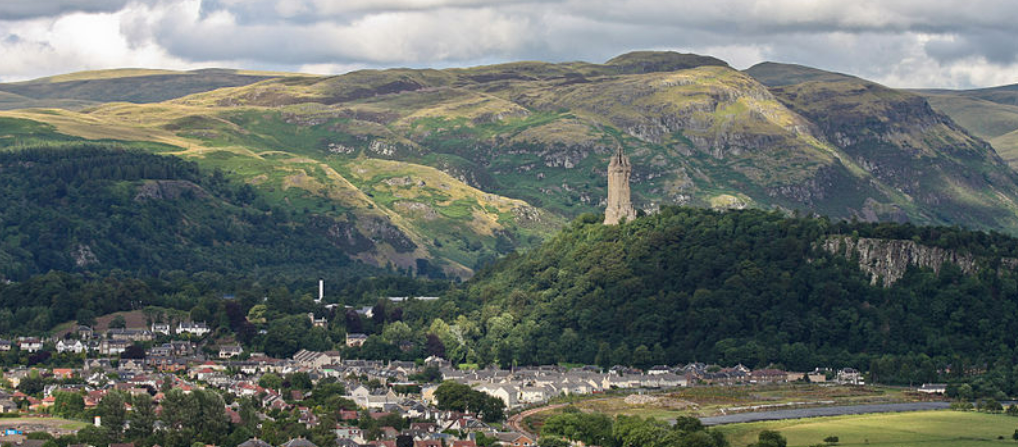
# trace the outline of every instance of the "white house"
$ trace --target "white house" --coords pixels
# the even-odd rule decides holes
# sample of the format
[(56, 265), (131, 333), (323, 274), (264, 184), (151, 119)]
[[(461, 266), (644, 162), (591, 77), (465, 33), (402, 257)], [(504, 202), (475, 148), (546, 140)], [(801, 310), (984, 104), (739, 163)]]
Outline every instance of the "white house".
[(865, 385), (862, 373), (852, 368), (843, 368), (837, 372), (837, 378), (836, 376), (837, 383), (853, 385)]
[(157, 333), (167, 335), (173, 335), (174, 331), (171, 325), (167, 323), (153, 323), (151, 327), (151, 333)]
[(56, 350), (60, 353), (71, 352), (76, 353), (81, 353), (86, 350), (86, 346), (79, 340), (59, 340), (56, 345)]
[(182, 322), (178, 324), (177, 333), (188, 333), (193, 334), (197, 336), (203, 336), (209, 333), (210, 329), (205, 322)]
[(356, 427), (337, 427), (335, 430), (336, 437), (339, 439), (348, 439), (353, 441), (359, 444), (365, 443), (366, 440), (361, 429)]
[(947, 385), (942, 383), (925, 383), (917, 389), (918, 392), (930, 394), (946, 394)]
[(28, 337), (24, 338), (19, 338), (19, 347), (22, 351), (33, 352), (37, 352), (43, 348), (43, 343), (40, 339), (32, 337)]
[(505, 384), (507, 385), (482, 385), (477, 387), (476, 390), (498, 398), (503, 401), (508, 409), (514, 408), (520, 405), (519, 398), (520, 393), (519, 388), (513, 385)]
[(99, 350), (100, 354), (107, 355), (118, 355), (123, 353), (132, 343), (126, 340), (104, 340), (100, 343)]
[(219, 358), (232, 358), (241, 355), (243, 352), (243, 348), (238, 345), (228, 345), (224, 346), (221, 346), (219, 350)]

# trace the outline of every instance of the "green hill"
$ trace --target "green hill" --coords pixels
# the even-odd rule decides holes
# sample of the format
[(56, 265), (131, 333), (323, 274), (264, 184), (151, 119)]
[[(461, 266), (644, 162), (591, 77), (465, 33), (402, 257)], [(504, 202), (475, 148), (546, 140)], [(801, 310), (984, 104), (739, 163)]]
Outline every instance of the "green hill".
[(75, 73), (21, 82), (0, 84), (0, 110), (8, 110), (28, 108), (52, 108), (79, 109), (109, 102), (121, 102), (148, 103), (164, 101), (192, 94), (221, 88), (245, 85), (280, 76), (280, 74), (253, 72), (223, 69), (206, 69), (183, 72), (167, 70), (119, 69)]
[[(218, 172), (201, 172), (194, 163), (105, 143), (67, 142), (59, 144), (31, 145), (0, 151), (0, 266), (0, 279), (21, 280), (50, 271), (105, 273), (119, 269), (142, 276), (157, 276), (170, 271), (239, 274), (338, 272), (356, 267), (349, 257), (356, 252), (350, 245), (371, 243), (363, 240), (348, 241), (331, 235), (329, 227), (343, 225), (324, 218), (298, 215), (269, 205), (255, 188), (229, 181)], [(371, 270), (360, 265), (361, 272)]]
[(950, 117), (975, 135), (990, 142), (996, 151), (1013, 167), (1018, 167), (1018, 138), (1014, 137), (1018, 129), (1018, 84), (991, 88), (970, 90), (924, 90), (916, 92), (925, 97), (934, 108)]
[[(151, 94), (179, 94), (186, 79), (223, 75), (239, 84), (200, 92), (155, 103), (109, 103), (80, 110), (14, 110), (0, 115), (50, 125), (41, 135), (8, 130), (9, 141), (81, 138), (159, 143), (157, 151), (182, 157), (256, 187), (273, 207), (354, 223), (348, 236), (374, 241), (355, 258), (380, 266), (416, 269), (420, 263), (449, 275), (466, 277), (501, 254), (534, 246), (576, 215), (602, 211), (606, 197), (605, 171), (609, 155), (621, 144), (633, 161), (634, 204), (649, 212), (669, 203), (714, 208), (755, 208), (822, 213), (837, 218), (962, 225), (973, 228), (1018, 232), (1018, 178), (988, 145), (932, 109), (922, 97), (849, 76), (796, 66), (765, 64), (741, 73), (712, 57), (665, 52), (636, 52), (617, 57), (603, 64), (526, 62), (440, 70), (364, 70), (337, 76), (277, 76), (246, 84), (248, 74), (213, 71), (172, 74), (128, 71), (70, 76), (30, 83), (25, 88), (51, 88), (55, 84), (146, 82), (169, 76), (176, 81), (154, 85)], [(79, 101), (69, 88), (60, 100)]]
[(778, 87), (810, 82), (860, 81), (861, 79), (850, 75), (832, 72), (806, 66), (773, 62), (763, 62), (748, 68), (745, 72), (768, 87)]
[[(839, 147), (846, 156), (884, 185), (883, 191), (894, 199), (877, 206), (863, 208), (859, 214), (880, 217), (881, 209), (888, 213), (884, 219), (907, 215), (911, 221), (934, 223), (957, 223), (977, 215), (988, 221), (1010, 220), (1015, 211), (1011, 199), (999, 200), (1003, 196), (1012, 196), (1015, 190), (1014, 174), (987, 143), (974, 137), (948, 117), (935, 111), (923, 97), (909, 92), (891, 89), (863, 79), (796, 66), (768, 63), (752, 67), (745, 72), (753, 77), (759, 76), (774, 86), (770, 90), (784, 104), (817, 125), (824, 138)], [(974, 226), (987, 229), (993, 226)]]
[[(484, 333), (472, 346), (478, 359), (541, 364), (560, 362), (651, 365), (702, 361), (763, 367), (773, 362), (801, 372), (819, 365), (856, 366), (880, 375), (885, 382), (935, 380), (937, 366), (992, 362), (1001, 354), (1008, 360), (1016, 344), (1006, 327), (1018, 318), (1018, 292), (1014, 267), (1018, 240), (1008, 237), (941, 227), (917, 227), (909, 225), (833, 223), (826, 219), (785, 218), (778, 214), (751, 210), (721, 212), (673, 207), (619, 226), (602, 226), (597, 215), (585, 215), (537, 249), (507, 258), (479, 274), (452, 296)], [(827, 242), (841, 237), (871, 242), (872, 254), (909, 266), (907, 245), (917, 259), (931, 257), (940, 273), (913, 264), (894, 285), (883, 287), (860, 270), (860, 255), (829, 248)], [(972, 264), (946, 261), (956, 255), (973, 259)], [(870, 364), (884, 356), (891, 364)]]

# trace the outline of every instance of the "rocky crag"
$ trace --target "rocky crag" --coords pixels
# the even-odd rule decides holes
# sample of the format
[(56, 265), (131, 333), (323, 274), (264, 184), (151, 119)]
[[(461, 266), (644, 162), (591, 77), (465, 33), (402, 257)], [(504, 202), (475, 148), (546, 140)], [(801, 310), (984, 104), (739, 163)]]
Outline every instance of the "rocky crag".
[[(963, 273), (969, 275), (977, 273), (982, 265), (976, 257), (970, 254), (938, 247), (922, 245), (911, 240), (879, 239), (875, 238), (859, 238), (844, 236), (833, 236), (823, 242), (822, 247), (825, 251), (852, 259), (858, 259), (858, 265), (865, 272), (869, 274), (873, 285), (881, 284), (885, 287), (889, 287), (902, 278), (909, 267), (928, 268), (938, 273), (945, 263), (955, 264)], [(1018, 258), (1003, 258), (1000, 263), (1001, 267), (1013, 270), (1018, 266)]]

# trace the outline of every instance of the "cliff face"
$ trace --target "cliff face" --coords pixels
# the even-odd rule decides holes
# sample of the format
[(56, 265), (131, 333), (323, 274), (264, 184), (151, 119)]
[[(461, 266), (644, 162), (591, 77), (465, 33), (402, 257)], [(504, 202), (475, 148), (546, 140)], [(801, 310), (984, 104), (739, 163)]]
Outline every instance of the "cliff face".
[[(875, 285), (880, 277), (884, 279), (883, 286), (888, 287), (903, 277), (909, 266), (933, 269), (937, 273), (945, 262), (957, 265), (966, 274), (973, 274), (979, 269), (974, 256), (937, 247), (924, 246), (910, 240), (901, 240), (862, 238), (854, 238), (842, 236), (829, 237), (823, 244), (823, 250), (850, 258), (857, 255), (860, 268), (871, 276), (871, 283)], [(1006, 264), (1014, 266), (1017, 260), (1007, 258)]]

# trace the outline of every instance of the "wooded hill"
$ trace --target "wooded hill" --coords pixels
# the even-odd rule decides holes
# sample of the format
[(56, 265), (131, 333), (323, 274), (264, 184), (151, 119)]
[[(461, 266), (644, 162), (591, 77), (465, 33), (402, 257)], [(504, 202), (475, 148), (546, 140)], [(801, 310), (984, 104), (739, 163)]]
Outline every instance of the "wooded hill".
[(121, 270), (144, 276), (161, 274), (168, 271), (260, 274), (275, 271), (342, 271), (352, 264), (342, 243), (328, 237), (328, 229), (336, 223), (324, 218), (269, 206), (253, 187), (228, 180), (220, 171), (201, 172), (195, 163), (107, 143), (67, 142), (21, 146), (0, 153), (0, 278), (20, 280), (52, 270), (70, 272), (105, 272)]
[[(641, 366), (701, 361), (764, 367), (773, 362), (799, 371), (825, 365), (855, 366), (873, 371), (884, 381), (932, 380), (944, 365), (990, 364), (999, 359), (1013, 365), (1016, 343), (1010, 329), (1018, 319), (1018, 273), (999, 266), (999, 258), (1018, 254), (1018, 241), (1007, 236), (940, 227), (919, 227), (895, 224), (834, 223), (825, 218), (789, 218), (762, 211), (716, 211), (673, 207), (619, 226), (602, 226), (598, 215), (584, 215), (538, 249), (509, 256), (452, 293), (470, 318), (483, 320), (488, 331), (476, 344), (497, 361), (543, 364), (561, 361), (607, 365), (632, 363)], [(833, 235), (909, 241), (977, 255), (982, 271), (966, 276), (954, 265), (944, 264), (938, 274), (928, 269), (912, 268), (893, 286), (872, 285), (854, 259), (820, 250), (821, 242)]]

